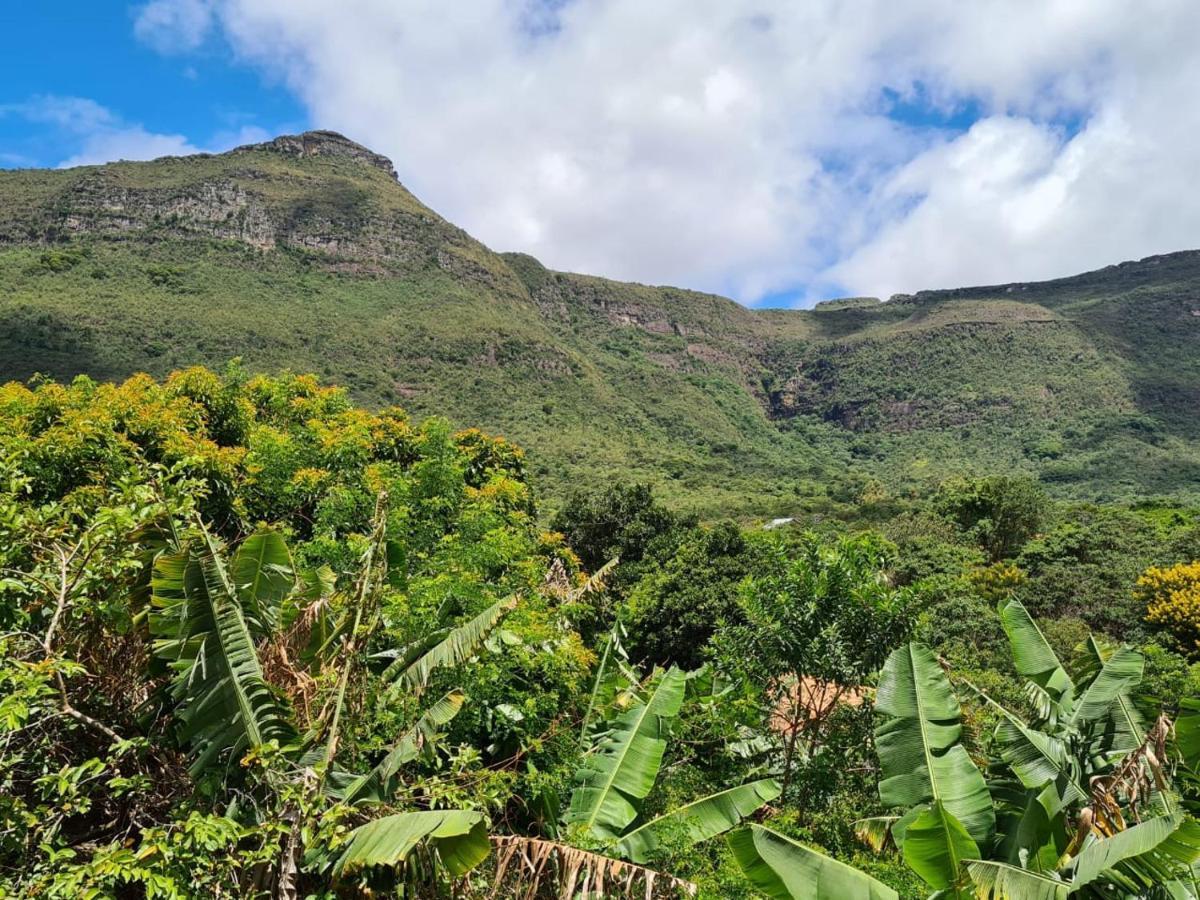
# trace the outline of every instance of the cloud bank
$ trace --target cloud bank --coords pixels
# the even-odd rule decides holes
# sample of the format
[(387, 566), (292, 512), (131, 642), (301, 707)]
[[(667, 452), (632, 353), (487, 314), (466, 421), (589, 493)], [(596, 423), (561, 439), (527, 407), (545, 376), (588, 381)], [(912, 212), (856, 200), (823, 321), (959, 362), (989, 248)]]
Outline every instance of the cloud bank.
[(1193, 96), (1200, 72), (1200, 5), (1188, 0), (977, 0), (858, 0), (565, 0), (342, 0), (152, 0), (136, 16), (136, 34), (159, 51), (185, 54), (216, 40), (238, 59), (287, 84), (307, 107), (313, 125), (337, 129), (393, 158), (405, 183), (432, 206), (497, 249), (525, 249), (557, 268), (715, 290), (751, 303), (790, 295), (801, 302), (842, 293), (884, 295), (921, 288), (1057, 276), (1151, 253), (1200, 245), (1200, 198), (1188, 189), (1200, 163), (1200, 105)]

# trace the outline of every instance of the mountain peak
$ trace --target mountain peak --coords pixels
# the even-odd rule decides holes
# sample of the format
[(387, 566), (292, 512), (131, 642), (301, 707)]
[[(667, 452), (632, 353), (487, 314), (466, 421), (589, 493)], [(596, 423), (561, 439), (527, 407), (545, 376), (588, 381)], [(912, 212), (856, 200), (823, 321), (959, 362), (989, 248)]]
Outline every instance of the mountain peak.
[(392, 161), (387, 157), (377, 153), (337, 132), (329, 130), (313, 130), (294, 135), (282, 135), (265, 142), (238, 147), (230, 152), (267, 151), (302, 157), (321, 156), (336, 156), (357, 160), (385, 171), (393, 178), (398, 177)]

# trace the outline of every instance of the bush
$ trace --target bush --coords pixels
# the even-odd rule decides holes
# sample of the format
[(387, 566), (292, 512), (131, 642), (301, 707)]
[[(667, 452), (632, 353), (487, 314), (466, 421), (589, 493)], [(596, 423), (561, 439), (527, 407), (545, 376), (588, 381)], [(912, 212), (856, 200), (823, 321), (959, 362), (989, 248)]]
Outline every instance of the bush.
[(595, 571), (612, 559), (619, 558), (626, 570), (643, 559), (656, 545), (660, 547), (678, 531), (696, 526), (696, 518), (678, 516), (656, 500), (648, 484), (615, 484), (599, 491), (576, 490), (552, 519), (551, 527), (565, 535), (568, 545), (577, 553), (586, 570)]
[(628, 628), (632, 657), (652, 665), (677, 665), (686, 669), (696, 668), (704, 662), (708, 642), (717, 629), (744, 621), (737, 598), (740, 585), (765, 555), (764, 539), (749, 540), (735, 524), (726, 522), (709, 529), (693, 529), (681, 541), (674, 554), (640, 580), (631, 592), (628, 603)]
[(946, 482), (939, 490), (934, 502), (935, 508), (954, 522), (996, 561), (1010, 557), (1041, 527), (1047, 508), (1047, 497), (1033, 479), (1019, 477), (993, 476), (980, 479)]
[(1135, 598), (1145, 606), (1147, 621), (1164, 630), (1181, 650), (1194, 658), (1200, 657), (1200, 560), (1167, 568), (1151, 567), (1138, 579), (1134, 592)]

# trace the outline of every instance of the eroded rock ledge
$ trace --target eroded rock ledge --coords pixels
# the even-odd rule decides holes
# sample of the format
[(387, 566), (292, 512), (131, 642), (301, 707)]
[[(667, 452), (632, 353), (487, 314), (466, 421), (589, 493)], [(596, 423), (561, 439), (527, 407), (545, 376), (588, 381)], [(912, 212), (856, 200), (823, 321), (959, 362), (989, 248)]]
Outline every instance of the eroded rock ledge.
[(316, 130), (294, 135), (283, 135), (266, 142), (241, 146), (235, 149), (233, 153), (256, 151), (276, 152), (300, 157), (323, 156), (339, 156), (362, 162), (385, 171), (394, 179), (398, 178), (394, 165), (390, 159), (367, 148), (334, 131), (324, 130)]

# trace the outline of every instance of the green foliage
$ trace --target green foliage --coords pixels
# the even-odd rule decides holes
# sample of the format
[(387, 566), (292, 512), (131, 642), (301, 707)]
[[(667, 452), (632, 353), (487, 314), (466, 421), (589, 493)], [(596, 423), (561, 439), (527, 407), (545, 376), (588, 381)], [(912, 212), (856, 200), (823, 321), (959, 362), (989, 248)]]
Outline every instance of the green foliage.
[(708, 643), (717, 631), (742, 622), (743, 617), (738, 598), (743, 580), (759, 569), (771, 552), (767, 541), (760, 535), (747, 535), (732, 522), (721, 522), (709, 529), (695, 528), (684, 532), (672, 553), (651, 566), (630, 592), (624, 617), (629, 633), (631, 652), (636, 660), (654, 665), (676, 665), (690, 669), (698, 668), (705, 660)]
[[(928, 803), (934, 819), (924, 824), (927, 844), (938, 833), (946, 839), (945, 852), (957, 859), (965, 858), (959, 852), (957, 831), (965, 828), (968, 840), (977, 845), (989, 842), (995, 829), (995, 816), (985, 780), (960, 741), (962, 733), (960, 708), (948, 680), (929, 649), (912, 642), (892, 653), (881, 675), (876, 707), (881, 720), (876, 731), (876, 745), (881, 761), (880, 797), (885, 806), (905, 812)], [(907, 844), (908, 830), (914, 823), (901, 818), (892, 830), (897, 844)], [(947, 887), (953, 876), (943, 884), (930, 883), (935, 887)]]
[(408, 859), (410, 853), (423, 841), (429, 842), (437, 856), (438, 864), (453, 876), (461, 876), (482, 862), (490, 851), (487, 839), (485, 818), (477, 812), (453, 810), (402, 813), (373, 820), (355, 829), (348, 844), (338, 859), (333, 871), (334, 880), (362, 869), (376, 866), (395, 867)]
[[(411, 431), (398, 411), (375, 415), (351, 408), (343, 395), (301, 377), (247, 379), (191, 370), (160, 384), (141, 377), (118, 387), (90, 383), (4, 388), (0, 414), (0, 528), (4, 529), (3, 611), (14, 631), (0, 645), (3, 729), (0, 878), (5, 886), (63, 897), (136, 885), (150, 896), (191, 896), (192, 884), (239, 895), (326, 885), (340, 853), (339, 877), (355, 880), (452, 878), (487, 855), (482, 812), (470, 810), (472, 849), (452, 856), (441, 827), (430, 832), (438, 867), (385, 873), (343, 843), (356, 840), (366, 797), (401, 816), (433, 807), (521, 804), (503, 778), (479, 779), (477, 750), (448, 746), (446, 731), (468, 695), (454, 690), (422, 714), (419, 691), (452, 672), (480, 691), (489, 717), (506, 708), (537, 736), (549, 732), (563, 698), (577, 690), (590, 658), (550, 593), (550, 564), (574, 566), (573, 556), (536, 529), (518, 451), (476, 432), (457, 437), (437, 421)], [(382, 696), (386, 663), (415, 647), (401, 691), (374, 710), (369, 699)], [(556, 677), (549, 691), (527, 686), (537, 666)], [(500, 642), (488, 647), (498, 606), (508, 613)], [(543, 760), (540, 742), (521, 736), (523, 754)], [(388, 863), (406, 861), (411, 847), (389, 844)]]
[[(1193, 858), (1199, 776), (1194, 667), (1172, 648), (1118, 646), (1085, 626), (1099, 621), (1112, 636), (1140, 634), (1132, 583), (1146, 567), (1186, 560), (1197, 536), (1193, 513), (1178, 506), (1046, 506), (1038, 535), (975, 512), (1037, 507), (1027, 484), (956, 483), (928, 496), (901, 496), (876, 483), (846, 491), (841, 515), (768, 531), (678, 516), (646, 486), (581, 489), (545, 532), (526, 476), (538, 468), (512, 443), (432, 419), (414, 427), (401, 410), (365, 411), (309, 376), (253, 377), (234, 364), (222, 376), (201, 368), (113, 385), (88, 381), (0, 387), (0, 887), (13, 894), (149, 896), (396, 893), (506, 896), (521, 865), (543, 865), (531, 887), (558, 896), (573, 872), (667, 893), (697, 885), (700, 897), (827, 896), (832, 883), (870, 897), (998, 890), (1036, 895), (1168, 882)], [(1009, 560), (984, 566), (1001, 531), (1010, 534)], [(868, 857), (854, 833), (873, 834), (884, 856)], [(1086, 592), (1067, 596), (1073, 565)], [(1015, 598), (1041, 598), (1040, 617)]]
[[(880, 784), (881, 796), (901, 814), (891, 828), (907, 862), (933, 889), (959, 896), (972, 889), (982, 896), (1061, 898), (1086, 886), (1103, 894), (1147, 896), (1146, 891), (1170, 884), (1183, 896), (1192, 896), (1193, 867), (1200, 859), (1200, 824), (1180, 811), (1163, 762), (1172, 725), (1161, 716), (1147, 729), (1134, 705), (1134, 691), (1142, 680), (1144, 657), (1130, 647), (1110, 648), (1089, 637), (1073, 679), (1026, 610), (1012, 599), (1001, 602), (1000, 616), (1011, 645), (1015, 667), (1028, 681), (1027, 692), (1034, 714), (1027, 720), (985, 697), (1002, 715), (987, 783), (969, 761), (952, 773), (942, 762), (959, 737), (958, 706), (946, 678), (928, 651), (914, 644), (893, 653), (880, 684), (879, 710), (892, 717), (882, 724), (877, 745), (885, 778)], [(975, 836), (947, 809), (948, 801), (979, 794), (1000, 840), (992, 842), (990, 830)], [(972, 802), (967, 814), (972, 820), (980, 807)]]
[(671, 720), (679, 713), (684, 697), (684, 675), (677, 669), (672, 669), (653, 680), (647, 690), (647, 699), (636, 701), (620, 716), (587, 756), (577, 776), (577, 784), (573, 791), (567, 822), (578, 825), (600, 838), (618, 838), (638, 816), (640, 802), (648, 795), (658, 775), (670, 730)]
[(1027, 575), (1027, 581), (1018, 588), (1017, 595), (1036, 615), (1053, 618), (1080, 617), (1092, 627), (1122, 638), (1136, 639), (1144, 634), (1144, 606), (1140, 610), (1132, 595), (1135, 580), (1149, 562), (1162, 560), (1165, 534), (1144, 516), (1132, 510), (1086, 506), (1071, 509), (1043, 534), (1028, 542), (1016, 557), (1016, 563)]
[(654, 498), (652, 488), (646, 484), (614, 484), (597, 491), (577, 490), (571, 494), (551, 522), (551, 528), (562, 533), (587, 570), (595, 570), (610, 560), (617, 559), (625, 564), (626, 570), (640, 562), (655, 549), (671, 542), (677, 531), (694, 524), (695, 520), (679, 517)]
[(898, 896), (894, 890), (857, 870), (762, 826), (753, 825), (731, 834), (728, 840), (735, 857), (750, 881), (767, 896), (779, 900), (823, 900), (834, 897), (860, 898), (864, 900), (897, 900)]
[(761, 779), (710, 795), (673, 810), (624, 834), (618, 845), (621, 855), (639, 863), (648, 862), (654, 857), (664, 839), (672, 837), (674, 831), (681, 831), (686, 842), (695, 844), (723, 833), (737, 826), (744, 818), (778, 797), (781, 791), (780, 785), (774, 779)]
[(951, 519), (995, 561), (1011, 557), (1025, 541), (1039, 530), (1045, 515), (1047, 503), (1046, 495), (1031, 479), (1000, 476), (950, 482), (941, 486), (934, 500), (935, 507), (944, 515)]
[(810, 756), (822, 742), (828, 718), (844, 696), (851, 695), (880, 667), (890, 648), (907, 636), (916, 613), (913, 591), (892, 589), (885, 576), (891, 547), (871, 534), (828, 543), (813, 533), (802, 535), (794, 547), (778, 543), (756, 576), (746, 581), (742, 592), (743, 622), (728, 625), (714, 640), (717, 665), (739, 683), (758, 686), (783, 740), (782, 778), (786, 792), (799, 750)]

